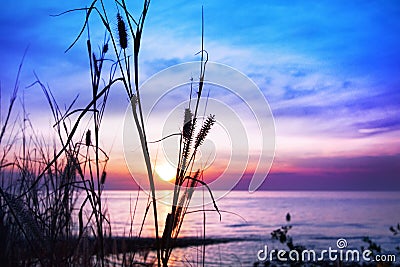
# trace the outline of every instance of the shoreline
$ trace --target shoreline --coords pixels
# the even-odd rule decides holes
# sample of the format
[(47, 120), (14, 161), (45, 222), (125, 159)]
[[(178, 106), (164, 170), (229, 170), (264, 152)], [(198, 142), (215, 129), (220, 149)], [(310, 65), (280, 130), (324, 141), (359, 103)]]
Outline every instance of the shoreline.
[[(105, 239), (106, 245), (111, 249), (112, 253), (131, 252), (135, 251), (148, 250), (156, 250), (156, 238), (144, 237), (139, 238), (133, 237), (134, 238), (124, 237), (117, 237), (113, 237)], [(171, 245), (171, 248), (185, 248), (193, 246), (198, 246), (220, 244), (233, 242), (248, 241), (248, 239), (238, 238), (209, 238), (187, 237), (177, 238)]]

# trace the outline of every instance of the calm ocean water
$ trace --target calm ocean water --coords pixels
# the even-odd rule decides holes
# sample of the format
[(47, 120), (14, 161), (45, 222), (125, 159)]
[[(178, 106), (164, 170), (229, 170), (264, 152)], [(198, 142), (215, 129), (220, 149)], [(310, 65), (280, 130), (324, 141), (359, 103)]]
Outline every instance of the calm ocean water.
[[(400, 238), (394, 235), (389, 231), (389, 227), (400, 222), (400, 192), (342, 192), (296, 191), (280, 192), (261, 191), (251, 194), (244, 191), (234, 191), (223, 197), (218, 196), (220, 192), (216, 192), (217, 204), (222, 213), (221, 221), (217, 212), (213, 211), (212, 203), (204, 207), (210, 211), (206, 212), (206, 237), (239, 238), (244, 241), (215, 245), (206, 246), (206, 266), (217, 266), (236, 263), (240, 260), (241, 266), (249, 266), (257, 260), (256, 252), (266, 245), (271, 248), (282, 248), (279, 242), (271, 240), (270, 232), (286, 224), (285, 218), (287, 213), (291, 213), (291, 223), (293, 227), (289, 233), (295, 244), (302, 244), (308, 249), (322, 250), (331, 247), (336, 248), (336, 241), (340, 238), (346, 238), (349, 248), (358, 248), (369, 246), (361, 240), (367, 235), (387, 252), (394, 252), (396, 246), (400, 245)], [(138, 191), (106, 191), (108, 211), (111, 219), (113, 235), (124, 235), (129, 232), (131, 215), (134, 215), (133, 224), (133, 232), (138, 233), (143, 218), (148, 196), (142, 192), (138, 195)], [(199, 192), (193, 197), (192, 213), (186, 215), (180, 237), (201, 237), (203, 230), (203, 212), (196, 212), (202, 208), (203, 198), (203, 193)], [(190, 262), (196, 262), (200, 256), (199, 248), (174, 249), (175, 266), (190, 266)], [(168, 191), (159, 192), (159, 203), (160, 221), (164, 221), (166, 215), (169, 211), (169, 207), (162, 202), (168, 202), (170, 196)], [(150, 208), (142, 236), (154, 236), (153, 216)], [(205, 202), (210, 202), (208, 195), (204, 193)]]

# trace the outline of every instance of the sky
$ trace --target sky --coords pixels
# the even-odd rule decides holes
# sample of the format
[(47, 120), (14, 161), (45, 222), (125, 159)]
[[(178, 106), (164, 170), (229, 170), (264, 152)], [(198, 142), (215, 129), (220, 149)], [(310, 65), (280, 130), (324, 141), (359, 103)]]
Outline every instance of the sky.
[[(152, 1), (144, 29), (140, 58), (142, 82), (168, 67), (199, 59), (194, 54), (200, 50), (201, 32), (201, 8), (204, 7), (205, 33), (205, 45), (211, 61), (232, 67), (252, 80), (262, 93), (269, 104), (275, 123), (275, 155), (270, 172), (260, 189), (273, 190), (400, 190), (400, 5), (397, 0), (379, 1), (220, 1)], [(30, 119), (40, 134), (50, 135), (52, 121), (44, 95), (38, 87), (25, 88), (35, 80), (35, 74), (51, 88), (59, 104), (68, 106), (78, 94), (77, 107), (85, 105), (90, 97), (90, 83), (85, 36), (66, 54), (65, 49), (73, 42), (84, 22), (84, 12), (75, 12), (60, 16), (51, 16), (73, 8), (89, 6), (89, 1), (6, 1), (2, 3), (0, 14), (0, 71), (2, 120), (13, 87), (18, 68), (25, 50), (26, 54), (20, 78), (20, 101), (23, 95)], [(109, 178), (107, 188), (116, 189), (134, 188), (123, 154), (123, 124), (127, 103), (123, 90), (115, 90), (110, 95), (102, 135), (102, 146), (112, 156), (108, 168)], [(243, 171), (235, 170), (223, 179), (228, 179), (245, 174), (235, 189), (247, 189), (254, 166)], [(211, 167), (205, 173), (210, 179), (224, 168), (217, 164), (228, 160), (228, 148), (222, 146), (217, 154), (216, 171)], [(90, 24), (92, 41), (100, 44), (104, 36), (104, 30), (96, 30), (99, 22), (94, 19)], [(250, 166), (257, 150), (249, 143)], [(132, 8), (134, 17), (138, 15), (139, 1), (134, 1)], [(239, 106), (232, 105), (233, 114), (241, 114)], [(247, 133), (247, 140), (253, 140), (257, 136)], [(164, 111), (154, 112), (161, 116)], [(106, 4), (113, 10), (113, 4)]]

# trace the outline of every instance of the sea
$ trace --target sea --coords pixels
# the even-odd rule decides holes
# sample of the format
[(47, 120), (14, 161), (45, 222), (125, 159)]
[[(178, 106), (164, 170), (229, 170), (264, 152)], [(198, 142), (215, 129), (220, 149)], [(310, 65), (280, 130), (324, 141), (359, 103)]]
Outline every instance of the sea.
[[(380, 246), (384, 254), (397, 254), (396, 247), (400, 246), (400, 234), (395, 236), (390, 227), (396, 228), (400, 221), (400, 192), (300, 191), (259, 191), (252, 193), (245, 191), (213, 192), (213, 199), (207, 190), (194, 193), (180, 232), (180, 237), (193, 238), (202, 238), (204, 234), (207, 238), (224, 239), (232, 239), (233, 242), (173, 249), (170, 266), (201, 266), (205, 254), (205, 266), (251, 266), (260, 260), (258, 252), (266, 249), (288, 249), (284, 244), (272, 238), (271, 232), (286, 226), (287, 234), (294, 244), (310, 250), (320, 251), (330, 249), (354, 249), (362, 251), (368, 248), (370, 244), (365, 240), (366, 236), (374, 243)], [(154, 226), (152, 206), (148, 194), (142, 191), (105, 191), (104, 196), (113, 236), (127, 236), (130, 232), (133, 236), (154, 237)], [(166, 216), (170, 212), (172, 193), (168, 191), (159, 191), (157, 195), (157, 208), (161, 235)], [(398, 255), (397, 263), (400, 263), (400, 255)]]

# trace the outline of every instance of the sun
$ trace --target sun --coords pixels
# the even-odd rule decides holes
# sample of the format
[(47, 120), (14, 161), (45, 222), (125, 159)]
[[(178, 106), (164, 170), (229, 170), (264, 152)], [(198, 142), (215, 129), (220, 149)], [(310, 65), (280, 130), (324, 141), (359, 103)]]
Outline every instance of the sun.
[(166, 181), (170, 181), (174, 179), (176, 174), (176, 169), (168, 163), (163, 163), (165, 164), (157, 165), (155, 168), (156, 173), (157, 173), (161, 180)]

